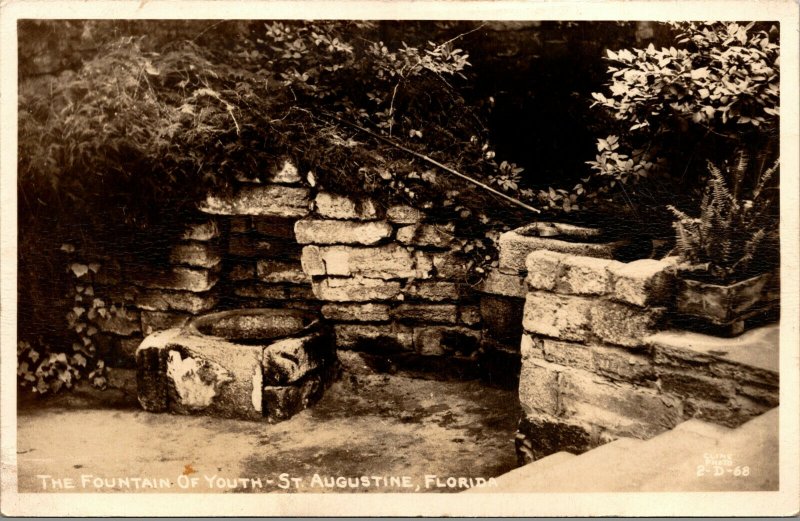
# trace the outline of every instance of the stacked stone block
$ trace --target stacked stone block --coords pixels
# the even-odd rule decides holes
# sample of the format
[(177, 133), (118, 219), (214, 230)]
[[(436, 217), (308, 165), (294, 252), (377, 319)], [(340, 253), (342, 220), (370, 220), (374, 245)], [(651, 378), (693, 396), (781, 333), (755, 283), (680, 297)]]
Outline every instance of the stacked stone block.
[(304, 245), (301, 259), (303, 271), (311, 277), (313, 294), (324, 303), (321, 310), (324, 317), (333, 323), (339, 348), (361, 351), (373, 356), (386, 357), (412, 368), (440, 367), (458, 368), (468, 373), (476, 369), (476, 355), (480, 338), (480, 312), (474, 296), (465, 282), (467, 263), (456, 251), (455, 228), (453, 222), (432, 222), (419, 210), (409, 206), (378, 207), (372, 200), (358, 201), (321, 191), (316, 197), (314, 214), (295, 223), (295, 234), (298, 242)]
[[(530, 253), (526, 260), (528, 290), (525, 301), (521, 347), (522, 361), (519, 394), (525, 416), (520, 423), (517, 445), (521, 460), (536, 459), (560, 450), (581, 452), (620, 437), (647, 439), (694, 417), (730, 426), (735, 426), (775, 405), (777, 398), (777, 374), (756, 376), (752, 368), (740, 365), (728, 375), (715, 374), (689, 355), (664, 355), (664, 349), (653, 345), (652, 336), (666, 327), (674, 295), (675, 264), (672, 259), (659, 260), (645, 259), (628, 263), (543, 250)], [(748, 395), (749, 383), (755, 380), (764, 392), (757, 398)]]
[(210, 195), (201, 206), (202, 211), (220, 216), (226, 223), (229, 232), (225, 252), (225, 264), (222, 276), (225, 283), (225, 308), (272, 307), (314, 309), (319, 308), (311, 291), (310, 277), (303, 272), (300, 262), (301, 247), (295, 239), (294, 223), (308, 214), (310, 202), (310, 189), (304, 185), (295, 166), (290, 161), (277, 162), (265, 181), (243, 177), (230, 195)]

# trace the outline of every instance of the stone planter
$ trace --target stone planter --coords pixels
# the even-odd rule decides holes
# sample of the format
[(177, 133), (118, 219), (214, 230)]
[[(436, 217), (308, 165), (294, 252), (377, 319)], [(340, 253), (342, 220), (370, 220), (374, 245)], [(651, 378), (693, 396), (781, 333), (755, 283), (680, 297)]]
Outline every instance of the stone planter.
[(318, 400), (335, 375), (337, 363), (334, 344), (330, 334), (314, 313), (290, 309), (245, 309), (208, 314), (197, 318), (185, 326), (158, 332), (146, 337), (136, 352), (138, 400), (144, 409), (153, 412), (170, 412), (182, 414), (202, 414), (232, 418), (275, 421), (284, 420)]
[(719, 285), (686, 278), (679, 279), (677, 291), (676, 308), (680, 315), (690, 317), (730, 335), (738, 335), (745, 330), (745, 321), (756, 316), (770, 311), (777, 306), (780, 297), (779, 286), (779, 276), (778, 271), (759, 275), (730, 285)]

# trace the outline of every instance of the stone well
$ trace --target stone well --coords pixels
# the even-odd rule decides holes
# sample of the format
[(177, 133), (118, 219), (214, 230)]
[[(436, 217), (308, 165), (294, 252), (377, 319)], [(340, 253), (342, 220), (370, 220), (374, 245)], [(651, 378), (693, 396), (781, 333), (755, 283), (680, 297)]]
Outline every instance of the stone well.
[(275, 421), (286, 419), (318, 400), (333, 379), (338, 366), (334, 343), (328, 330), (312, 312), (290, 309), (243, 309), (209, 314), (198, 317), (184, 326), (154, 333), (145, 339), (136, 351), (138, 399), (144, 409), (153, 412), (171, 412), (185, 414), (205, 414), (223, 417)]

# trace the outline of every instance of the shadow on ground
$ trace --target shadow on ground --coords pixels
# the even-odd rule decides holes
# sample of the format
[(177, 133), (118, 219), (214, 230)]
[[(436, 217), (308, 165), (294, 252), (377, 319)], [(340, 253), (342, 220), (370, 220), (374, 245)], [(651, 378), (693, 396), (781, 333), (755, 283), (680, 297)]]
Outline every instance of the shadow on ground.
[(17, 447), (19, 491), (132, 492), (455, 492), (516, 467), (513, 439), (520, 412), (516, 392), (489, 387), (478, 381), (439, 381), (372, 373), (355, 358), (346, 360), (344, 373), (316, 406), (285, 422), (274, 424), (203, 417), (148, 413), (138, 408), (132, 371), (117, 371), (114, 388), (103, 392), (85, 388), (46, 400), (20, 402)]

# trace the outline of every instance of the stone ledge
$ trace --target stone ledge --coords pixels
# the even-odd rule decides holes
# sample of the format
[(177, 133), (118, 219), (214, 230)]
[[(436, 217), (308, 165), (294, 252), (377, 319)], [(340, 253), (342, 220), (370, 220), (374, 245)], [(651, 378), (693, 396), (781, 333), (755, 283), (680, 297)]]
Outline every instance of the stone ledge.
[(294, 228), (297, 242), (301, 244), (318, 244), (322, 245), (335, 244), (350, 244), (373, 245), (389, 238), (393, 232), (392, 226), (386, 222), (382, 221), (358, 222), (327, 219), (328, 220), (300, 220), (295, 223)]
[(612, 298), (622, 302), (642, 307), (652, 305), (662, 305), (667, 303), (673, 295), (673, 289), (675, 269), (675, 263), (671, 260), (642, 259), (628, 263), (611, 263), (608, 268), (612, 281), (613, 289)]
[(219, 215), (240, 215), (290, 217), (305, 217), (309, 212), (309, 190), (305, 188), (279, 185), (246, 185), (240, 187), (233, 196), (219, 196), (209, 195), (199, 206), (199, 210), (205, 213)]

